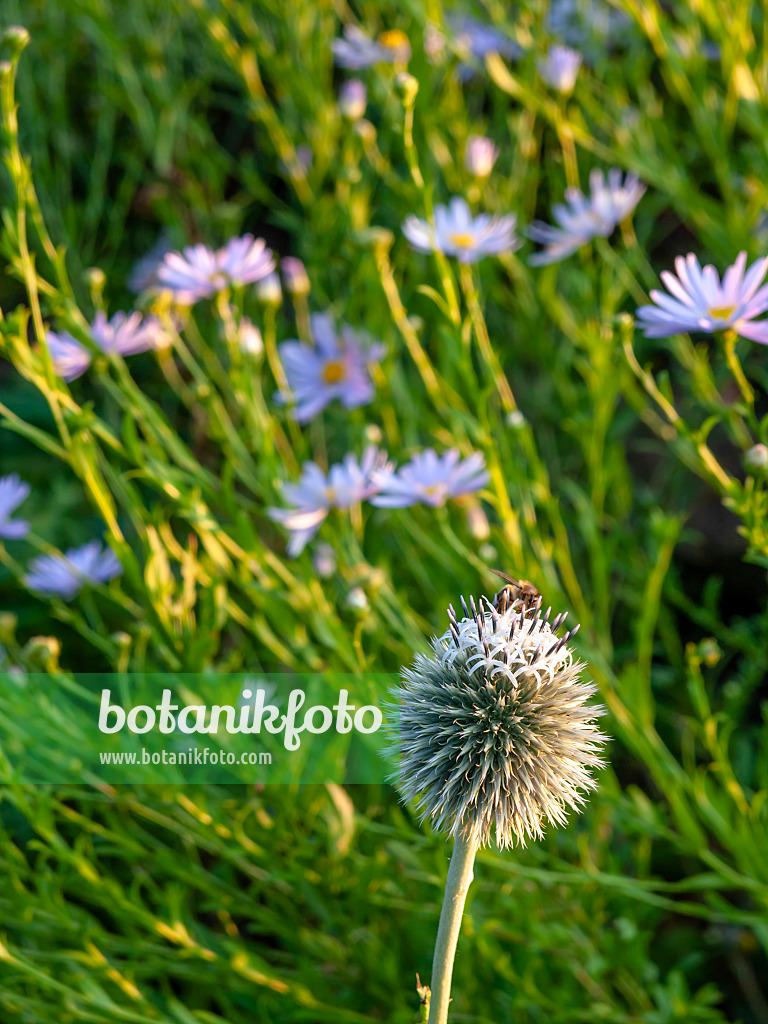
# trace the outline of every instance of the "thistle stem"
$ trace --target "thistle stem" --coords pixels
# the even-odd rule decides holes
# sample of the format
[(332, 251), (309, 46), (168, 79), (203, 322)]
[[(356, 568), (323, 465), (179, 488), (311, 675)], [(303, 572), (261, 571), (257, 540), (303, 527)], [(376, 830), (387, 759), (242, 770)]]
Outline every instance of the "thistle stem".
[(455, 842), (447, 877), (434, 954), (431, 984), (431, 994), (428, 1024), (446, 1024), (447, 1020), (454, 960), (464, 907), (468, 890), (473, 878), (473, 866), (479, 843), (475, 838), (465, 839), (458, 835)]

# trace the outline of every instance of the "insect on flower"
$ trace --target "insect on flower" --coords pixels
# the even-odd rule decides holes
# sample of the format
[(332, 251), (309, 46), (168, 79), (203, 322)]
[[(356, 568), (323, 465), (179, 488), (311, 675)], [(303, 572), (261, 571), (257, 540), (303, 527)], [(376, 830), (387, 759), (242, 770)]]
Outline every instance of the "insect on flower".
[(495, 594), (493, 600), (494, 607), (501, 615), (505, 614), (508, 608), (516, 601), (520, 601), (526, 611), (534, 607), (537, 602), (541, 602), (541, 594), (531, 581), (517, 579), (499, 570), (489, 570), (504, 579), (508, 584)]

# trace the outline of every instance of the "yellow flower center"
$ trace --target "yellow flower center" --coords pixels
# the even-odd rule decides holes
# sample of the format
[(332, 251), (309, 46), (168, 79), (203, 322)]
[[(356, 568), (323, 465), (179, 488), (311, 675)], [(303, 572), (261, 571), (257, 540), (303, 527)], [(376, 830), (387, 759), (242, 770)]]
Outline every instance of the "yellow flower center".
[(228, 284), (228, 278), (223, 272), (217, 271), (209, 275), (208, 279), (211, 285), (218, 291), (224, 290)]
[(343, 362), (336, 360), (327, 362), (323, 368), (323, 379), (326, 384), (334, 384), (344, 379), (345, 375), (345, 367)]
[(708, 310), (710, 316), (715, 319), (720, 319), (727, 320), (731, 317), (735, 310), (736, 306), (729, 306), (725, 307), (715, 307)]
[(328, 504), (333, 504), (336, 500), (337, 494), (336, 489), (332, 486), (327, 486), (324, 491), (324, 496)]
[(385, 31), (379, 35), (378, 40), (379, 44), (390, 49), (399, 49), (409, 45), (409, 41), (407, 36), (404, 32), (394, 29)]
[(458, 247), (465, 248), (473, 248), (475, 245), (475, 241), (474, 236), (468, 233), (462, 233), (453, 233), (449, 235), (449, 240)]

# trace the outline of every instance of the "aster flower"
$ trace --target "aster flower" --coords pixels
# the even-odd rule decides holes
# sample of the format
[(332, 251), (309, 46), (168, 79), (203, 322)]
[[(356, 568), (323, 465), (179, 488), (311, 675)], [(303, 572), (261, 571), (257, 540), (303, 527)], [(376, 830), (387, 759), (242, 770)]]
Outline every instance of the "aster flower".
[(30, 486), (16, 474), (0, 477), (0, 538), (11, 539), (21, 539), (29, 532), (29, 523), (20, 519), (12, 520), (12, 515), (20, 504), (27, 498), (30, 492)]
[(541, 76), (547, 84), (561, 93), (568, 94), (573, 90), (582, 61), (581, 53), (566, 46), (556, 45), (551, 47), (546, 57), (539, 60), (537, 66)]
[(451, 608), (449, 630), (432, 641), (432, 654), (418, 654), (410, 668), (404, 669), (398, 704), (391, 709), (399, 715), (399, 773), (395, 778), (403, 798), (414, 803), (423, 821), (429, 818), (435, 830), (485, 845), (493, 836), (502, 848), (543, 836), (543, 824), (564, 825), (568, 809), (579, 811), (585, 802), (584, 792), (597, 787), (589, 771), (605, 764), (598, 754), (606, 738), (593, 724), (605, 709), (586, 705), (598, 688), (581, 680), (583, 667), (566, 644), (578, 627), (559, 637), (564, 614), (549, 622), (549, 610), (541, 616), (541, 599), (527, 609), (517, 600), (501, 615), (488, 600), (478, 609), (473, 598), (460, 621)]
[(270, 518), (283, 524), (292, 534), (287, 547), (288, 554), (295, 558), (304, 549), (332, 508), (346, 509), (371, 497), (378, 490), (373, 478), (377, 470), (386, 470), (390, 467), (385, 454), (372, 445), (365, 449), (359, 464), (353, 454), (348, 453), (341, 462), (331, 466), (327, 474), (314, 462), (305, 462), (300, 480), (296, 483), (284, 485), (283, 492), (286, 499), (294, 508), (268, 508)]
[(461, 461), (459, 449), (453, 448), (438, 456), (433, 449), (428, 448), (412, 457), (411, 461), (397, 470), (381, 470), (375, 474), (374, 479), (378, 486), (378, 493), (371, 498), (371, 504), (383, 507), (406, 507), (420, 503), (436, 507), (444, 505), (447, 499), (476, 491), (487, 485), (490, 479), (483, 455), (476, 452)]
[[(165, 338), (165, 333), (159, 320), (152, 316), (143, 317), (138, 311), (128, 314), (118, 311), (108, 320), (104, 311), (99, 311), (90, 326), (91, 339), (96, 347), (106, 354), (131, 355), (146, 351), (159, 346)], [(46, 342), (56, 374), (68, 382), (76, 379), (85, 372), (92, 360), (92, 352), (66, 331), (58, 332), (47, 331)]]
[(528, 259), (531, 265), (544, 265), (560, 261), (597, 236), (608, 237), (617, 225), (631, 214), (645, 191), (645, 186), (641, 184), (635, 175), (628, 173), (623, 181), (621, 169), (613, 168), (609, 171), (607, 183), (601, 170), (595, 168), (590, 175), (590, 195), (588, 199), (578, 188), (567, 188), (565, 194), (566, 204), (555, 204), (552, 211), (557, 227), (538, 221), (531, 224), (527, 232), (530, 238), (546, 246), (544, 250), (534, 254)]
[(30, 564), (30, 570), (25, 579), (25, 584), (29, 589), (45, 596), (60, 597), (64, 600), (69, 601), (85, 586), (91, 584), (102, 584), (122, 574), (122, 566), (112, 550), (108, 548), (104, 549), (98, 540), (94, 540), (78, 548), (71, 548), (64, 554), (37, 556)]
[(433, 225), (410, 214), (404, 221), (402, 227), (403, 233), (413, 248), (422, 252), (437, 251), (455, 257), (462, 263), (473, 263), (488, 255), (514, 251), (521, 244), (515, 233), (516, 218), (514, 214), (499, 217), (483, 214), (473, 217), (466, 201), (460, 197), (454, 197), (447, 206), (436, 205)]
[(653, 304), (640, 307), (637, 311), (638, 322), (646, 336), (655, 338), (696, 331), (711, 333), (728, 329), (759, 343), (768, 344), (768, 319), (755, 322), (755, 318), (768, 309), (768, 285), (761, 285), (768, 269), (768, 257), (757, 260), (746, 270), (746, 253), (742, 251), (723, 276), (722, 283), (715, 268), (709, 264), (702, 269), (694, 253), (675, 259), (676, 275), (666, 271), (662, 272), (661, 278), (669, 294), (656, 290), (649, 292)]
[(465, 149), (464, 163), (468, 172), (479, 178), (485, 178), (489, 176), (498, 157), (499, 153), (498, 148), (492, 140), (486, 137), (473, 135), (468, 138)]
[(208, 298), (232, 286), (239, 286), (255, 282), (265, 277), (275, 269), (272, 253), (266, 246), (263, 239), (255, 239), (252, 234), (232, 238), (217, 252), (202, 244), (186, 247), (181, 251), (166, 254), (156, 274), (161, 286), (172, 291), (181, 304), (190, 305), (204, 298)]
[(294, 418), (301, 423), (311, 420), (334, 399), (338, 398), (347, 409), (369, 404), (374, 396), (374, 386), (368, 369), (381, 359), (385, 350), (381, 343), (372, 342), (368, 336), (344, 324), (338, 336), (330, 314), (313, 314), (310, 319), (315, 348), (296, 340), (285, 341), (278, 349), (288, 383), (288, 392), (279, 393), (278, 400), (282, 402), (295, 401)]
[(495, 26), (485, 23), (471, 17), (451, 15), (447, 20), (453, 43), (459, 52), (467, 53), (467, 59), (462, 61), (457, 71), (458, 80), (466, 81), (482, 68), (486, 57), (490, 54), (496, 53), (507, 59), (515, 59), (522, 53), (520, 46)]
[(357, 70), (381, 63), (407, 63), (411, 55), (411, 47), (406, 34), (398, 30), (389, 30), (382, 33), (375, 41), (354, 25), (347, 25), (344, 29), (344, 39), (334, 39), (331, 45), (336, 64), (347, 69)]
[(69, 383), (81, 376), (89, 366), (92, 358), (91, 352), (67, 331), (58, 332), (48, 331), (46, 335), (46, 343), (55, 373)]

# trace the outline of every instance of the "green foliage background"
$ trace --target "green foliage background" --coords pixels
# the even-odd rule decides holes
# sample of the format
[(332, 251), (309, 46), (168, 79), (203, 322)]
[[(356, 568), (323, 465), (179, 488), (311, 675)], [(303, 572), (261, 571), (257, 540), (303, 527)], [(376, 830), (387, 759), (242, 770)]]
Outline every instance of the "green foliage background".
[[(485, 1022), (758, 1022), (768, 1019), (768, 886), (765, 568), (768, 564), (764, 480), (742, 471), (742, 451), (767, 437), (765, 350), (742, 340), (736, 354), (758, 397), (739, 390), (717, 339), (633, 340), (632, 311), (675, 256), (692, 250), (722, 270), (745, 248), (752, 260), (765, 253), (768, 198), (768, 24), (761, 4), (728, 0), (669, 5), (616, 0), (625, 17), (612, 40), (589, 32), (589, 4), (581, 21), (589, 59), (568, 102), (545, 93), (534, 67), (550, 38), (546, 3), (478, 6), (477, 16), (504, 24), (528, 48), (514, 64), (493, 57), (462, 85), (455, 76), (456, 54), (431, 65), (422, 48), (426, 22), (446, 23), (440, 3), (347, 4), (342, 0), (132, 0), (4, 0), (2, 25), (25, 24), (33, 38), (18, 67), (19, 154), (6, 103), (2, 307), (0, 474), (17, 471), (34, 486), (25, 509), (37, 537), (62, 548), (104, 532), (127, 567), (122, 581), (67, 605), (36, 600), (19, 585), (27, 548), (9, 545), (0, 570), (0, 640), (12, 662), (33, 670), (395, 670), (444, 625), (445, 603), (492, 586), (489, 563), (534, 580), (550, 602), (582, 623), (578, 646), (610, 708), (611, 765), (583, 816), (525, 851), (480, 854), (454, 976), (454, 1020)], [(182, 1023), (414, 1021), (414, 971), (427, 978), (449, 848), (398, 805), (389, 787), (4, 788), (0, 805), (0, 1001), (4, 1021)], [(103, 268), (109, 309), (129, 309), (128, 270), (164, 230), (176, 246), (201, 239), (214, 246), (247, 229), (307, 263), (311, 303), (387, 342), (374, 405), (348, 413), (335, 406), (301, 432), (271, 400), (275, 385), (266, 361), (256, 377), (225, 363), (216, 308), (196, 310), (190, 345), (204, 377), (149, 357), (101, 363), (70, 388), (52, 377), (31, 341), (36, 285), (45, 322), (81, 332), (99, 300), (85, 270)], [(635, 171), (649, 187), (632, 224), (554, 267), (531, 271), (521, 256), (485, 260), (470, 281), (409, 250), (398, 228), (405, 214), (476, 188), (461, 165), (467, 135), (488, 133), (502, 148), (498, 166), (476, 199), (484, 209), (547, 219), (576, 165), (582, 185), (593, 165)], [(337, 574), (321, 582), (308, 555), (286, 560), (283, 535), (265, 514), (304, 459), (336, 461), (377, 434), (396, 459), (425, 444), (484, 451), (493, 479), (482, 500), (490, 531), (479, 538), (468, 514), (477, 504), (332, 517), (321, 532), (340, 554)], [(408, 32), (418, 86), (411, 151), (391, 67), (367, 70), (369, 127), (359, 131), (339, 117), (330, 42), (353, 17), (374, 34), (393, 25)], [(296, 335), (301, 303), (272, 314), (240, 297), (271, 342)], [(490, 362), (471, 303), (479, 294), (492, 345)], [(502, 369), (523, 415), (510, 425)], [(369, 597), (364, 611), (346, 603), (356, 585)], [(48, 234), (41, 232), (28, 167)], [(408, 163), (416, 153), (426, 189)], [(295, 155), (310, 146), (309, 170)]]

